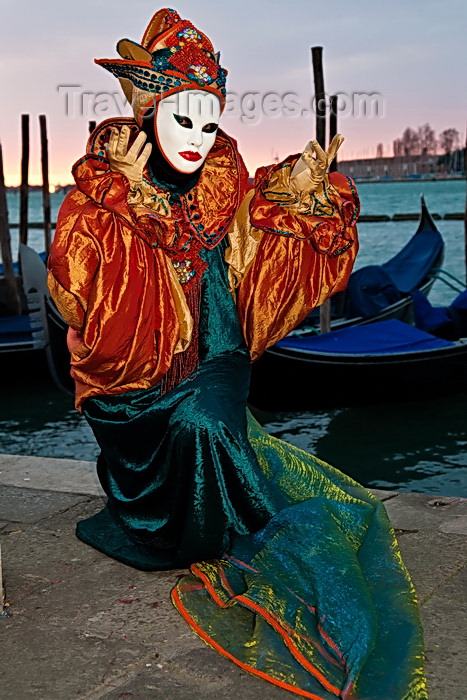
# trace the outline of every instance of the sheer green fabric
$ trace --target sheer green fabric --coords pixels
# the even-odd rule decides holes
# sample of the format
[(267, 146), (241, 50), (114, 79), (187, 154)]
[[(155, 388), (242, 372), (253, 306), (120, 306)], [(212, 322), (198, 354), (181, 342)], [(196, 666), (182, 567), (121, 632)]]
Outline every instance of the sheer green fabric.
[(78, 524), (77, 536), (120, 561), (145, 570), (160, 570), (192, 565), (190, 576), (182, 579), (172, 593), (175, 605), (202, 639), (247, 670), (302, 696), (327, 700), (334, 697), (391, 700), (427, 698), (423, 673), (423, 643), (414, 591), (382, 504), (353, 480), (299, 449), (266, 434), (246, 409), (250, 364), (227, 283), (223, 244), (203, 254), (209, 266), (203, 277), (200, 323), (200, 365), (197, 373), (161, 397), (159, 385), (149, 390), (88, 399), (83, 408), (101, 449), (97, 470), (109, 501), (103, 512)]
[(254, 535), (236, 537), (228, 554), (219, 561), (195, 564), (191, 574), (179, 583), (173, 597), (177, 607), (204, 640), (226, 655), (234, 654), (236, 661), (252, 673), (265, 674), (274, 682), (312, 698), (369, 698), (389, 700), (427, 698), (423, 669), (423, 640), (419, 623), (415, 593), (383, 505), (365, 489), (335, 469), (303, 451), (270, 436), (249, 415), (248, 434), (262, 471), (287, 499), (289, 505), (270, 520), (266, 527)]

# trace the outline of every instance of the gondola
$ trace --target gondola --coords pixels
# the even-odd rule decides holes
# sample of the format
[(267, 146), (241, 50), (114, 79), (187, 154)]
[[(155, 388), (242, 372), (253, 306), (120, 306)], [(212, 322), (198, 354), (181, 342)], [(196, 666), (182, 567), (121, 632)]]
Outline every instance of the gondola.
[[(347, 291), (347, 309), (354, 312), (335, 319), (331, 332), (320, 335), (315, 327), (308, 325), (298, 329), (266, 351), (253, 367), (249, 399), (251, 406), (267, 411), (307, 410), (325, 406), (345, 406), (357, 403), (415, 399), (467, 388), (467, 321), (461, 322), (467, 314), (463, 309), (465, 292), (446, 310), (432, 309), (426, 297), (443, 261), (444, 244), (422, 197), (422, 209), (418, 231), (397, 255), (382, 266), (368, 266), (352, 274)], [(383, 304), (395, 287), (403, 296), (391, 304)], [(355, 299), (369, 312), (365, 315), (357, 315)], [(448, 333), (438, 332), (432, 319), (439, 319), (440, 326)], [(381, 284), (371, 287), (371, 279), (381, 280)], [(385, 276), (389, 279), (387, 288), (383, 289)], [(419, 285), (411, 289), (416, 278)]]
[[(36, 355), (43, 354), (50, 374), (56, 385), (69, 393), (73, 392), (72, 380), (70, 376), (70, 358), (66, 343), (67, 325), (51, 301), (47, 286), (47, 276), (44, 253), (39, 254), (26, 245), (20, 244), (21, 287), (22, 315), (0, 317), (0, 352), (17, 357), (19, 351), (32, 352)], [(15, 263), (14, 272), (19, 276), (19, 265)]]
[(68, 327), (64, 319), (58, 311), (50, 297), (46, 297), (44, 305), (45, 317), (49, 341), (46, 350), (47, 362), (51, 376), (57, 386), (68, 394), (74, 395), (74, 382), (70, 373), (70, 355), (66, 342)]
[[(346, 290), (333, 296), (331, 300), (331, 326), (332, 330), (395, 318), (412, 323), (412, 291), (419, 290), (427, 297), (444, 260), (444, 241), (430, 213), (422, 195), (420, 219), (417, 231), (396, 255), (381, 265), (368, 265), (357, 270), (351, 274)], [(319, 326), (319, 311), (315, 309), (293, 333), (299, 335)]]
[(389, 320), (344, 328), (321, 335), (315, 334), (299, 337), (287, 337), (265, 352), (253, 367), (249, 399), (252, 407), (266, 411), (310, 410), (318, 407), (345, 406), (359, 403), (414, 400), (467, 389), (467, 339), (446, 340), (396, 319)]
[[(43, 310), (43, 297), (48, 294), (46, 280), (46, 274), (43, 253), (42, 257), (26, 246), (21, 245), (20, 259), (21, 259), (22, 276), (19, 275), (19, 264), (14, 262), (14, 271), (20, 283), (18, 288), (20, 296), (22, 311), (20, 315), (13, 315), (0, 316), (0, 353), (7, 353), (23, 351), (43, 350), (48, 344), (47, 331)], [(3, 268), (0, 264), (0, 278), (3, 272)]]

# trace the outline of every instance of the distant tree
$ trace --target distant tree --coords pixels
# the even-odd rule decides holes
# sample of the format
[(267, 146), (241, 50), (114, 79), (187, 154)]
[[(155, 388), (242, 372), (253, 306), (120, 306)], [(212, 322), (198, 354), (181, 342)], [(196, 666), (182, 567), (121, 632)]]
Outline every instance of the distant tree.
[(449, 128), (441, 132), (439, 138), (439, 145), (442, 151), (446, 154), (450, 154), (459, 147), (460, 143), (460, 136), (458, 131), (454, 128)]
[(409, 127), (407, 127), (403, 133), (401, 140), (402, 142), (403, 154), (407, 156), (408, 155), (416, 155), (420, 153), (420, 143), (418, 133), (414, 130)]
[(437, 143), (435, 131), (431, 127), (428, 123), (418, 128), (417, 132), (421, 155), (431, 154), (435, 154), (437, 149)]
[(383, 149), (384, 151), (383, 143), (378, 143), (376, 149), (376, 158), (382, 158), (383, 156)]
[(404, 155), (404, 152), (402, 140), (398, 138), (393, 141), (393, 153), (394, 157), (396, 157)]

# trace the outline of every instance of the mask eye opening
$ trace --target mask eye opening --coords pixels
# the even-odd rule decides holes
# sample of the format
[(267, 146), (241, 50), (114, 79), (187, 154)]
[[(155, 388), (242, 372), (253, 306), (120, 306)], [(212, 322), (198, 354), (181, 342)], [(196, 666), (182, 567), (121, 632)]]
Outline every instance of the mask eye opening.
[(177, 122), (178, 124), (184, 128), (190, 129), (193, 128), (193, 124), (190, 118), (186, 116), (182, 115), (174, 114), (174, 118)]
[(202, 131), (205, 133), (215, 133), (218, 128), (218, 124), (214, 122), (211, 122), (202, 127)]

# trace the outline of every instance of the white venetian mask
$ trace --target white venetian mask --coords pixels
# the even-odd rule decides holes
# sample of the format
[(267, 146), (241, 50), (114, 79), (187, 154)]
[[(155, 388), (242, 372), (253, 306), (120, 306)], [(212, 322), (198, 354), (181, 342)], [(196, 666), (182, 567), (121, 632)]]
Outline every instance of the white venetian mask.
[(199, 169), (204, 162), (215, 141), (220, 114), (220, 100), (216, 95), (202, 90), (186, 90), (161, 99), (157, 107), (155, 123), (156, 136), (160, 150), (165, 158), (172, 167), (182, 173), (192, 173)]

